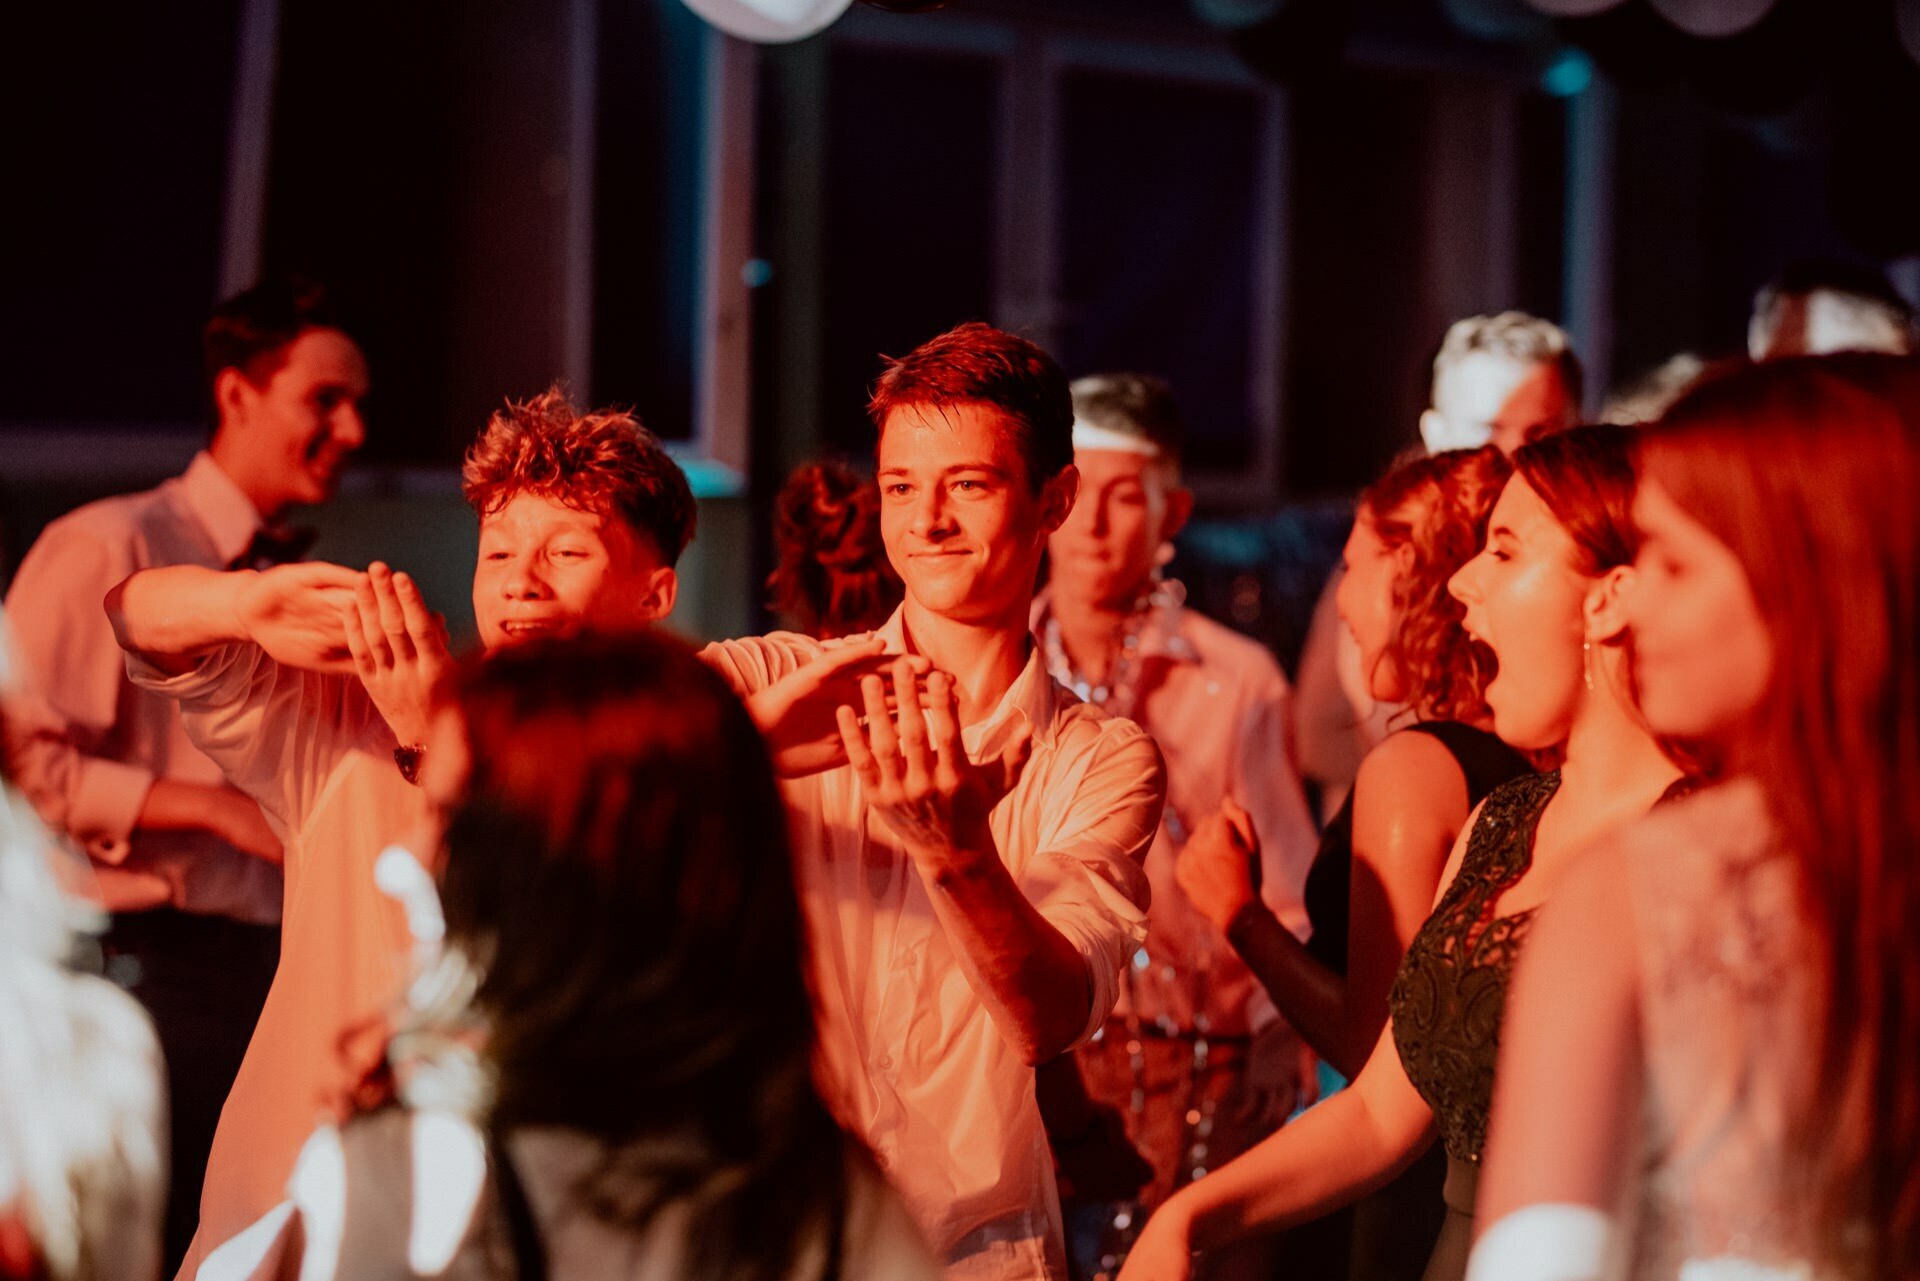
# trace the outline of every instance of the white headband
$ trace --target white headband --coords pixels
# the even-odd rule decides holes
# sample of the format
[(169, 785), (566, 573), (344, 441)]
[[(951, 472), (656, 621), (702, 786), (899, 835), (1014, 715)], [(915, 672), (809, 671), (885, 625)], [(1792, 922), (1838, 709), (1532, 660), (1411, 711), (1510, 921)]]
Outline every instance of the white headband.
[(1160, 447), (1148, 439), (1123, 433), (1077, 419), (1073, 424), (1072, 441), (1075, 451), (1104, 451), (1128, 453), (1155, 458), (1162, 455)]

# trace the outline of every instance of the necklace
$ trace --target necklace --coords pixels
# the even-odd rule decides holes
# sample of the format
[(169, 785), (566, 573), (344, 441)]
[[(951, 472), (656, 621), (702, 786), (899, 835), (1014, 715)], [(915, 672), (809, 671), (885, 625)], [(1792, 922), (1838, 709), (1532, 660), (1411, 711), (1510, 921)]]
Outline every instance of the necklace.
[(1156, 575), (1137, 599), (1120, 626), (1105, 679), (1097, 684), (1075, 666), (1064, 645), (1056, 613), (1050, 610), (1041, 630), (1042, 655), (1053, 678), (1089, 703), (1120, 717), (1137, 720), (1142, 643), (1146, 636), (1171, 629), (1184, 598), (1184, 589), (1177, 581), (1161, 579)]
[[(1124, 1025), (1126, 1053), (1132, 1085), (1127, 1103), (1132, 1133), (1143, 1134), (1149, 1094), (1145, 1038), (1190, 1041), (1190, 1055), (1181, 1090), (1161, 1104), (1178, 1110), (1181, 1118), (1181, 1138), (1175, 1187), (1205, 1176), (1216, 1108), (1211, 1092), (1203, 1089), (1210, 1063), (1209, 1019), (1204, 1009), (1206, 957), (1192, 973), (1180, 976), (1163, 960), (1163, 975), (1152, 974), (1155, 959), (1144, 945), (1133, 954), (1122, 973), (1128, 996)], [(1041, 649), (1050, 675), (1085, 701), (1115, 715), (1139, 721), (1143, 648), (1147, 638), (1172, 639), (1185, 593), (1180, 583), (1155, 576), (1119, 626), (1105, 680), (1097, 683), (1078, 669), (1066, 652), (1056, 614), (1050, 611), (1041, 629)], [(1100, 1230), (1095, 1281), (1109, 1281), (1127, 1255), (1151, 1208), (1136, 1198), (1114, 1204)], [(1140, 1016), (1140, 988), (1151, 981), (1174, 983), (1183, 978), (1190, 989), (1195, 1012), (1193, 1030), (1184, 1034), (1164, 1011), (1150, 1030)], [(1188, 831), (1180, 815), (1169, 807), (1162, 818), (1173, 845), (1184, 844)], [(1105, 1028), (1094, 1037), (1103, 1040)]]

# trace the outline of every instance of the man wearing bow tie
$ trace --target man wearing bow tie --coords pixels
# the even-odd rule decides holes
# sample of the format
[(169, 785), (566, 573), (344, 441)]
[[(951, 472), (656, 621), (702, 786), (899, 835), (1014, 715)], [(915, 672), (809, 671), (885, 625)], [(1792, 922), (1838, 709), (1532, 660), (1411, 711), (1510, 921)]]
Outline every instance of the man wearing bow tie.
[(83, 887), (112, 917), (104, 943), (110, 973), (142, 1000), (158, 1027), (170, 1084), (171, 1182), (165, 1246), (169, 1274), (184, 1252), (196, 1222), (203, 1171), (216, 1122), (274, 972), (282, 894), (281, 847), (253, 801), (225, 783), (220, 768), (188, 742), (175, 702), (133, 687), (101, 601), (110, 588), (137, 570), (172, 565), (250, 569), (298, 557), (311, 537), (282, 524), (289, 508), (331, 498), (346, 460), (365, 439), (360, 404), (368, 389), (367, 363), (317, 286), (281, 280), (264, 283), (218, 306), (203, 331), (212, 438), (182, 474), (148, 491), (89, 503), (50, 525), (25, 556), (6, 602), (22, 676), (6, 700), (7, 741), (20, 784), (46, 822), (84, 856)]

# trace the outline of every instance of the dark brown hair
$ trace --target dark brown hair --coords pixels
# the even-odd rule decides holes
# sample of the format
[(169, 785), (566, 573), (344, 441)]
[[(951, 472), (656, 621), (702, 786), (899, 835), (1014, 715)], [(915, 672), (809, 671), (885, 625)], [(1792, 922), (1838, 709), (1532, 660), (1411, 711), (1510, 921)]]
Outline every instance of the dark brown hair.
[(1822, 1251), (1813, 1271), (1823, 1276), (1920, 1277), (1920, 948), (1913, 931), (1920, 914), (1920, 524), (1912, 507), (1920, 488), (1920, 407), (1912, 361), (1861, 366), (1857, 361), (1803, 358), (1772, 361), (1711, 381), (1683, 398), (1643, 440), (1642, 472), (1738, 558), (1772, 641), (1773, 667), (1746, 753), (1785, 846), (1797, 857), (1821, 1005), (1811, 1032), (1815, 1050), (1783, 1153), (1797, 1204), (1810, 1208)]
[(286, 350), (301, 334), (314, 329), (335, 329), (353, 336), (340, 310), (323, 285), (299, 276), (272, 276), (215, 306), (202, 331), (203, 383), (211, 427), (219, 424), (213, 389), (215, 381), (225, 369), (235, 368), (256, 385), (264, 385), (286, 360)]
[(473, 763), (464, 798), (449, 820), (441, 882), (448, 945), (468, 957), (480, 977), (471, 1003), (486, 1023), (485, 1056), (495, 1072), (491, 1125), (498, 1134), (529, 1126), (563, 1127), (601, 1139), (609, 1155), (579, 1193), (595, 1215), (642, 1233), (670, 1204), (689, 1205), (685, 1275), (733, 1281), (783, 1280), (812, 1244), (828, 1242), (828, 1277), (836, 1273), (849, 1194), (849, 1160), (864, 1159), (821, 1103), (812, 1075), (815, 1023), (802, 921), (788, 849), (784, 808), (760, 734), (736, 697), (684, 644), (658, 632), (514, 648), (464, 663), (451, 682)]
[(1634, 562), (1641, 538), (1631, 515), (1635, 483), (1632, 455), (1633, 430), (1615, 425), (1589, 425), (1541, 436), (1520, 447), (1511, 457), (1515, 471), (1539, 497), (1575, 544), (1576, 570), (1591, 578)]
[(888, 559), (880, 534), (878, 490), (873, 481), (838, 462), (813, 462), (797, 469), (775, 499), (775, 541), (777, 564), (767, 581), (772, 607), (793, 621), (799, 630), (824, 640), (871, 630), (883, 624), (903, 598), (903, 584)]
[(508, 403), (495, 414), (464, 456), (463, 491), (468, 503), (484, 518), (521, 493), (531, 493), (607, 518), (618, 518), (650, 540), (666, 565), (674, 565), (696, 532), (697, 510), (686, 476), (653, 435), (630, 413), (615, 408), (580, 414), (557, 385), (530, 400)]
[(911, 405), (939, 407), (971, 403), (996, 408), (1026, 467), (1028, 487), (1035, 492), (1072, 462), (1073, 407), (1068, 382), (1057, 363), (1035, 343), (979, 322), (967, 322), (932, 339), (900, 358), (887, 358), (887, 366), (872, 389), (868, 413), (879, 431), (894, 410)]
[(1412, 550), (1412, 564), (1394, 583), (1396, 625), (1381, 658), (1401, 674), (1412, 711), (1418, 718), (1473, 723), (1489, 714), (1483, 692), (1496, 667), (1491, 651), (1463, 629), (1465, 606), (1446, 589), (1452, 576), (1474, 556), (1485, 539), (1491, 510), (1513, 468), (1497, 448), (1489, 446), (1470, 451), (1453, 451), (1417, 458), (1393, 469), (1362, 495), (1358, 512), (1389, 550), (1405, 546)]

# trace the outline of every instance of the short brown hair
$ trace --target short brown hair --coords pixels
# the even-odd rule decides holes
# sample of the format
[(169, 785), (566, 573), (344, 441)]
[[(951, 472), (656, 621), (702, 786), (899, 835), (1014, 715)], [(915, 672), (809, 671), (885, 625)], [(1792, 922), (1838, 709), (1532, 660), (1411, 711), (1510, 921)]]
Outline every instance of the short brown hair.
[(1001, 412), (1011, 428), (1011, 437), (1027, 468), (1029, 487), (1035, 491), (1073, 462), (1072, 430), (1073, 406), (1068, 381), (1057, 363), (1038, 345), (980, 322), (967, 322), (922, 344), (903, 358), (885, 358), (888, 366), (874, 385), (868, 411), (878, 430), (895, 409), (916, 404), (940, 406), (970, 403), (989, 405)]
[(695, 534), (696, 509), (687, 478), (656, 438), (629, 412), (615, 408), (580, 414), (557, 385), (530, 400), (508, 403), (493, 415), (465, 456), (462, 491), (475, 512), (484, 518), (521, 493), (530, 493), (609, 518), (617, 517), (651, 539), (666, 565), (672, 566)]

